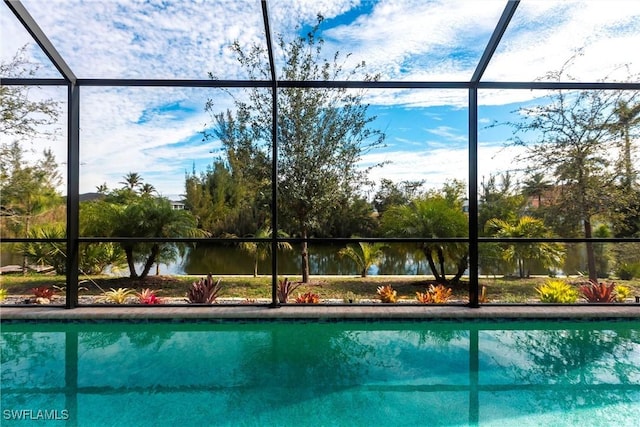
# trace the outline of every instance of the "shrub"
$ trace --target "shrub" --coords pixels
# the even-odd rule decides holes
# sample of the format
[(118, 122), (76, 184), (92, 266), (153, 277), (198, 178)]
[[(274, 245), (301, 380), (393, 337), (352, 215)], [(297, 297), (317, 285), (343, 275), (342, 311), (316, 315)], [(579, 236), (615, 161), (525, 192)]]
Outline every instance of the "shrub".
[(357, 295), (354, 293), (350, 291), (349, 291), (344, 295), (343, 300), (343, 302), (346, 303), (356, 303), (358, 300)]
[(7, 295), (7, 289), (1, 288), (0, 286), (0, 302), (5, 300)]
[(632, 295), (632, 291), (629, 287), (621, 285), (617, 285), (615, 289), (616, 295), (616, 301), (619, 302), (624, 302), (628, 297), (629, 299)]
[(280, 280), (278, 285), (277, 292), (278, 299), (280, 303), (287, 303), (290, 294), (302, 284), (301, 282), (292, 282), (287, 278), (283, 279), (285, 280)]
[(32, 288), (32, 292), (34, 297), (26, 300), (31, 303), (42, 304), (49, 304), (55, 293), (55, 289), (52, 287), (42, 286), (40, 287)]
[(552, 303), (569, 304), (577, 302), (579, 295), (577, 290), (563, 280), (557, 280), (556, 279), (544, 281), (546, 282), (539, 287), (535, 289), (540, 296), (540, 301), (544, 303)]
[(596, 281), (592, 281), (580, 286), (580, 292), (585, 300), (590, 303), (610, 303), (615, 302), (616, 298), (615, 285), (614, 281), (609, 284), (603, 282), (599, 283)]
[(158, 298), (154, 290), (148, 288), (141, 290), (141, 292), (137, 294), (138, 300), (140, 304), (149, 305), (162, 304), (162, 299)]
[(296, 303), (311, 304), (318, 304), (320, 301), (319, 295), (316, 294), (311, 292), (306, 293), (298, 296), (295, 300)]
[(452, 289), (444, 287), (442, 284), (436, 286), (430, 285), (428, 289), (425, 293), (416, 292), (416, 298), (419, 302), (424, 303), (433, 303), (440, 304), (445, 303), (449, 300), (452, 295)]
[(618, 268), (616, 274), (619, 279), (624, 280), (631, 280), (635, 277), (640, 277), (640, 263), (622, 263)]
[(436, 286), (431, 285), (429, 290), (432, 294), (434, 303), (438, 304), (445, 303), (449, 300), (452, 295), (452, 288), (446, 288), (441, 284)]
[(382, 303), (393, 303), (397, 302), (397, 291), (394, 290), (391, 285), (385, 285), (377, 288), (377, 293)]
[(433, 301), (432, 296), (430, 292), (426, 291), (427, 292), (416, 292), (416, 299), (421, 303), (427, 304), (429, 303), (433, 303)]
[(130, 289), (126, 288), (119, 288), (116, 290), (110, 287), (110, 291), (106, 291), (102, 294), (101, 299), (104, 302), (116, 304), (124, 304), (129, 296), (134, 295), (134, 291)]
[(41, 298), (49, 300), (53, 297), (55, 293), (55, 289), (51, 287), (42, 286), (40, 287), (32, 288), (32, 291), (36, 299)]
[(221, 288), (221, 279), (218, 279), (215, 283), (211, 274), (208, 274), (206, 278), (202, 278), (193, 283), (187, 294), (187, 302), (194, 304), (213, 304), (217, 298)]

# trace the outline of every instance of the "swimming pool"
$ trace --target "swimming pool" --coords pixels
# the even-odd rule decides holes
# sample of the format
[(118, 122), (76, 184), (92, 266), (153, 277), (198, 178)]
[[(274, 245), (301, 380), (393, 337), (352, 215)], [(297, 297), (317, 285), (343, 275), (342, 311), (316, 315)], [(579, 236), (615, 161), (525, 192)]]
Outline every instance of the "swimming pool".
[(159, 426), (167, 425), (280, 426), (363, 426), (367, 425), (500, 426), (637, 426), (640, 412), (640, 321), (610, 322), (360, 322), (239, 322), (60, 323), (2, 323), (2, 425)]

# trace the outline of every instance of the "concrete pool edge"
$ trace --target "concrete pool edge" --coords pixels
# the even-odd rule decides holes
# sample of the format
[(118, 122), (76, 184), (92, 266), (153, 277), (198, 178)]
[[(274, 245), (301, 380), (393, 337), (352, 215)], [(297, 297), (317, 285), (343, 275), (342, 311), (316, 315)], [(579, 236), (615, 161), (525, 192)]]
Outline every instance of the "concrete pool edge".
[(597, 320), (616, 319), (640, 320), (640, 305), (583, 306), (544, 306), (490, 305), (479, 308), (471, 308), (464, 306), (422, 306), (418, 305), (368, 306), (357, 307), (351, 306), (330, 305), (314, 306), (288, 305), (273, 309), (267, 306), (241, 305), (242, 306), (156, 307), (138, 307), (134, 306), (120, 307), (80, 307), (69, 310), (59, 306), (17, 307), (0, 306), (0, 320), (14, 321), (81, 320), (106, 320), (183, 319), (240, 320), (245, 319), (260, 320), (303, 319), (308, 320), (339, 319), (421, 319), (425, 320), (436, 319), (589, 319)]

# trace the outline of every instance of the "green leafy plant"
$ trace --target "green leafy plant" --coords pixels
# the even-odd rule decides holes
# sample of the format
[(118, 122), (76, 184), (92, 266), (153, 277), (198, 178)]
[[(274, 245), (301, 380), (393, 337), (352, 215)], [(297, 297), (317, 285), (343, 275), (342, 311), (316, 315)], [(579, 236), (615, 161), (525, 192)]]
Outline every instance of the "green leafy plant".
[(391, 285), (384, 285), (377, 288), (377, 293), (382, 303), (397, 303), (397, 291), (393, 289)]
[(320, 302), (320, 298), (317, 294), (310, 292), (308, 292), (301, 295), (298, 295), (295, 300), (296, 303), (309, 304), (317, 304)]
[(137, 294), (138, 300), (140, 304), (149, 305), (162, 304), (162, 300), (156, 296), (156, 291), (146, 288), (141, 291), (141, 292)]
[(359, 300), (358, 299), (355, 293), (354, 293), (350, 291), (344, 295), (343, 300), (344, 303), (355, 303)]
[(383, 243), (377, 243), (359, 242), (358, 245), (351, 244), (340, 250), (338, 253), (341, 257), (345, 256), (350, 258), (355, 262), (360, 273), (361, 277), (367, 277), (368, 269), (381, 260), (384, 254), (383, 249), (388, 246)]
[(214, 282), (211, 274), (208, 274), (206, 278), (202, 278), (193, 283), (187, 294), (187, 300), (189, 303), (206, 304), (213, 304), (217, 298), (221, 288), (221, 278)]
[(552, 303), (569, 304), (574, 303), (578, 300), (579, 294), (577, 290), (563, 280), (553, 279), (547, 281), (536, 289), (537, 292), (540, 296), (540, 301), (543, 303)]
[(615, 283), (613, 282), (607, 284), (603, 282), (599, 283), (596, 281), (591, 281), (580, 286), (580, 293), (585, 300), (590, 303), (611, 303), (616, 301)]
[(631, 280), (635, 277), (640, 276), (640, 263), (622, 263), (618, 268), (616, 274), (621, 280)]
[(4, 301), (6, 298), (7, 294), (7, 290), (3, 288), (0, 287), (0, 301)]
[(437, 285), (438, 286), (430, 285), (429, 288), (424, 293), (416, 292), (416, 298), (419, 302), (424, 303), (433, 303), (440, 304), (445, 303), (449, 300), (452, 295), (452, 289), (448, 288), (441, 284)]
[(126, 288), (117, 288), (119, 289), (110, 288), (110, 290), (102, 293), (101, 300), (104, 302), (115, 304), (124, 304), (129, 296), (134, 295), (134, 291), (130, 289)]
[(292, 292), (303, 284), (300, 282), (292, 282), (287, 278), (283, 279), (285, 280), (280, 280), (278, 285), (277, 292), (278, 299), (280, 303), (287, 303), (289, 297)]
[(616, 295), (616, 301), (619, 302), (624, 302), (628, 297), (629, 299), (632, 295), (632, 290), (628, 287), (623, 285), (619, 285), (615, 287)]

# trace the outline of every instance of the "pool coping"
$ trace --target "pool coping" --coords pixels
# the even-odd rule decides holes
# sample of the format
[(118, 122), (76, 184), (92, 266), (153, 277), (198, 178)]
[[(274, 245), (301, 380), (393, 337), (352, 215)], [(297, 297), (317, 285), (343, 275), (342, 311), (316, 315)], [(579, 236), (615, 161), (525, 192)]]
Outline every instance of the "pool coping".
[(484, 305), (479, 308), (470, 308), (466, 306), (404, 305), (296, 305), (292, 304), (274, 308), (263, 305), (209, 306), (174, 306), (160, 307), (156, 306), (98, 307), (80, 307), (69, 310), (59, 306), (17, 307), (0, 306), (0, 321), (95, 320), (152, 320), (173, 319), (270, 320), (291, 319), (320, 320), (361, 319), (365, 320), (382, 319), (419, 319), (423, 320), (452, 319), (566, 319), (600, 320), (619, 319), (640, 320), (640, 304), (610, 305), (603, 306), (593, 305), (566, 306), (548, 305), (533, 306), (511, 305)]

